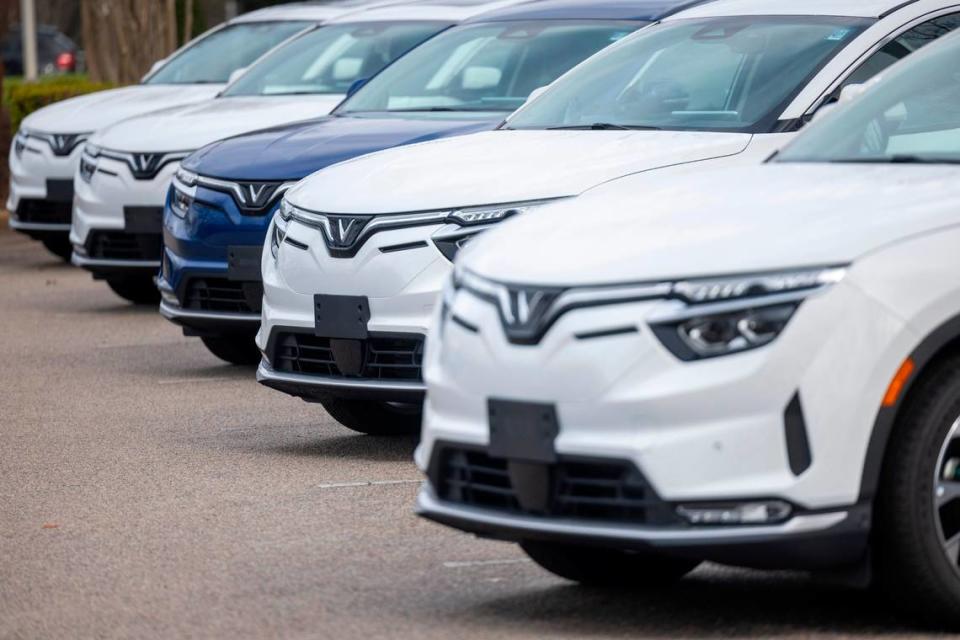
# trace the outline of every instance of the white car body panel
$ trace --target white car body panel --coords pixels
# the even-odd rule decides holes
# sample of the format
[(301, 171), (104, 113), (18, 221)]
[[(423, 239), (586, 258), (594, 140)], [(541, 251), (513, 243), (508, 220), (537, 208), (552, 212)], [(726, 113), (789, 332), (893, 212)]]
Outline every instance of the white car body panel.
[[(652, 131), (555, 131), (497, 130), (383, 151), (329, 167), (307, 178), (288, 192), (286, 198), (295, 207), (323, 214), (364, 215), (453, 210), (460, 208), (574, 197), (609, 182), (624, 179), (644, 180), (646, 174), (659, 178), (720, 167), (760, 163), (788, 141), (794, 133), (749, 134)], [(314, 294), (368, 296), (370, 307), (369, 330), (421, 334), (430, 326), (433, 303), (450, 265), (431, 241), (441, 227), (427, 226), (378, 233), (350, 260), (329, 255), (322, 230), (293, 221), (289, 229), (290, 238), (310, 248), (306, 251), (281, 250), (278, 262), (265, 250), (262, 268), (265, 288), (259, 346), (266, 349), (271, 334), (279, 327), (311, 327), (314, 322)], [(825, 98), (870, 55), (897, 34), (937, 15), (960, 10), (960, 4), (944, 0), (843, 2), (795, 0), (773, 5), (759, 0), (717, 0), (665, 18), (665, 22), (707, 17), (766, 14), (848, 16), (881, 19), (852, 40), (808, 82), (779, 118), (784, 123), (813, 114)], [(521, 247), (514, 241), (512, 259), (503, 261), (498, 271), (508, 281), (511, 270), (537, 250), (536, 240)], [(561, 267), (543, 265), (544, 273), (560, 273), (574, 278), (596, 273), (581, 270), (577, 260), (570, 259)], [(382, 253), (378, 249), (418, 241), (428, 245), (417, 250)], [(679, 269), (692, 267), (665, 260), (659, 263), (672, 276)], [(755, 256), (759, 265), (764, 255), (777, 261), (778, 243), (770, 243), (769, 252)], [(699, 189), (699, 193), (676, 193), (677, 198), (708, 198), (709, 189)], [(612, 249), (605, 255), (613, 266), (626, 255)], [(642, 30), (621, 40), (615, 47), (644, 36)], [(550, 216), (577, 204), (550, 206)], [(577, 226), (555, 232), (578, 236)], [(644, 211), (638, 219), (653, 220), (656, 212)], [(670, 251), (665, 247), (656, 253), (658, 259)], [(533, 102), (551, 94), (549, 88)]]
[[(193, 104), (212, 99), (225, 88), (226, 83), (208, 84), (143, 84), (98, 92), (61, 101), (30, 113), (21, 124), (21, 129), (42, 134), (83, 134), (87, 136), (123, 120), (158, 110)], [(69, 156), (55, 156), (41, 141), (33, 144), (41, 153), (26, 153), (19, 157), (11, 150), (9, 155), (10, 185), (6, 209), (15, 212), (23, 198), (47, 199), (47, 180), (72, 180), (78, 168), (82, 150), (82, 143)], [(294, 5), (271, 7), (248, 13), (207, 31), (171, 54), (144, 78), (145, 82), (179, 54), (219, 30), (231, 24), (286, 21), (321, 22), (346, 15), (375, 3), (348, 1), (337, 6), (309, 5)], [(33, 228), (50, 231), (69, 231), (69, 224), (49, 224), (29, 225), (19, 224), (11, 217), (10, 225), (16, 228)]]
[[(630, 460), (638, 466), (663, 500), (706, 501), (777, 495), (803, 508), (846, 510), (862, 499), (864, 467), (878, 413), (893, 375), (925, 336), (957, 314), (960, 284), (942, 276), (960, 271), (960, 190), (956, 166), (777, 164), (711, 171), (680, 179), (636, 177), (613, 182), (583, 196), (516, 219), (475, 241), (457, 258), (460, 269), (490, 280), (546, 287), (654, 283), (684, 278), (776, 271), (814, 265), (850, 265), (842, 282), (810, 294), (777, 340), (753, 351), (684, 363), (664, 347), (649, 325), (689, 308), (679, 299), (663, 299), (575, 309), (561, 315), (535, 346), (509, 343), (496, 305), (461, 290), (455, 294), (445, 323), (432, 325), (423, 369), (428, 388), (422, 438), (415, 459), (426, 473), (438, 442), (484, 446), (489, 443), (488, 397), (555, 404), (562, 431), (554, 444), (560, 454)], [(792, 397), (800, 397), (813, 462), (800, 474), (791, 471), (784, 434), (784, 411)], [(418, 503), (424, 514), (484, 523), (483, 514), (444, 503), (427, 487)], [(516, 526), (552, 532), (550, 520), (535, 524), (519, 516)], [(593, 338), (582, 337), (625, 326), (638, 330)], [(633, 528), (635, 539), (654, 539), (659, 534)], [(512, 517), (505, 514), (499, 526), (512, 526)], [(594, 537), (611, 534), (602, 525)], [(515, 259), (521, 244), (525, 260)]]
[[(345, 95), (328, 94), (322, 95), (222, 96), (202, 103), (171, 108), (128, 119), (99, 131), (90, 139), (90, 144), (112, 151), (145, 154), (190, 152), (221, 139), (271, 127), (328, 115), (343, 99)], [(177, 163), (169, 165), (150, 180), (134, 180), (123, 163), (117, 163), (122, 179), (97, 174), (88, 185), (77, 175), (74, 181), (75, 195), (70, 241), (77, 246), (85, 245), (90, 229), (124, 229), (124, 206), (163, 206), (170, 180), (176, 169)], [(349, 12), (327, 22), (332, 25), (371, 22), (435, 21), (453, 23), (493, 9), (515, 4), (521, 0), (500, 0), (465, 4), (434, 2), (387, 5), (360, 12)], [(75, 256), (74, 262), (87, 266), (96, 264), (80, 256)]]

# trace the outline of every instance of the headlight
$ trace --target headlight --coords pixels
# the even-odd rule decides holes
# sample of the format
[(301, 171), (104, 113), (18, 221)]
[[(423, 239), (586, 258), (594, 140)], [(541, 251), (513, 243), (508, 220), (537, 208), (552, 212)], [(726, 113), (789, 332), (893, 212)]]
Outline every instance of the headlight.
[(772, 294), (813, 289), (838, 282), (844, 276), (844, 268), (819, 268), (775, 273), (676, 282), (673, 287), (674, 294), (678, 297), (695, 304), (753, 297)]
[(678, 282), (673, 285), (673, 296), (689, 302), (687, 308), (671, 317), (652, 321), (651, 327), (664, 346), (680, 359), (688, 361), (734, 354), (764, 346), (774, 341), (784, 330), (804, 299), (814, 292), (839, 281), (845, 275), (842, 267), (769, 274)]
[(81, 158), (79, 170), (79, 174), (82, 181), (89, 184), (92, 180), (97, 168), (97, 161), (93, 158), (83, 155)]
[(289, 218), (282, 215), (283, 211), (282, 206), (273, 219), (273, 227), (270, 236), (270, 244), (271, 254), (275, 261), (278, 258), (280, 246), (286, 235), (289, 222)]
[(199, 178), (198, 174), (181, 167), (179, 167), (174, 177), (185, 186), (190, 187), (196, 186)]
[(474, 237), (491, 225), (501, 222), (513, 216), (528, 212), (553, 201), (549, 200), (459, 209), (449, 214), (446, 221), (458, 226), (452, 228), (448, 227), (436, 233), (432, 238), (439, 251), (452, 262), (459, 251), (465, 245)]
[(17, 157), (21, 157), (23, 152), (26, 147), (29, 136), (28, 132), (24, 129), (19, 129), (14, 140), (14, 152)]
[(177, 216), (181, 218), (185, 218), (194, 200), (192, 195), (183, 191), (175, 184), (171, 188), (171, 198), (170, 207), (172, 212)]

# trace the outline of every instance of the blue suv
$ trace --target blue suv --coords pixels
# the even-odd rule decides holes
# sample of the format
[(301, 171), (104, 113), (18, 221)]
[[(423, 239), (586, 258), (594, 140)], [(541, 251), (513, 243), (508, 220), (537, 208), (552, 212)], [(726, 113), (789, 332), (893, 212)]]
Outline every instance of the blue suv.
[(169, 189), (164, 215), (164, 248), (159, 279), (162, 315), (183, 327), (185, 335), (200, 337), (211, 353), (232, 364), (255, 364), (261, 358), (253, 340), (259, 325), (262, 290), (260, 264), (267, 228), (284, 192), (299, 180), (330, 165), (384, 149), (495, 128), (534, 93), (583, 60), (639, 28), (703, 0), (542, 0), (482, 14), (420, 45), (348, 95), (347, 99), (328, 117), (231, 138), (206, 146), (184, 160)]

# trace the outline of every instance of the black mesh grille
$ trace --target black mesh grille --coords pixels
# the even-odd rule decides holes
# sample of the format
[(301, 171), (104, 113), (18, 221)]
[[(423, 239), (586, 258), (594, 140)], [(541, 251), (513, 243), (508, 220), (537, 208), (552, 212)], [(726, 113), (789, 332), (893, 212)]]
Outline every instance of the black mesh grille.
[(188, 309), (228, 313), (249, 314), (260, 313), (263, 293), (262, 283), (233, 281), (222, 278), (199, 278), (190, 281), (187, 286), (183, 306)]
[[(671, 507), (659, 498), (635, 465), (627, 461), (562, 459), (556, 464), (545, 465), (549, 480), (549, 497), (546, 510), (536, 514), (555, 517), (659, 526), (681, 524)], [(506, 459), (492, 457), (480, 450), (441, 447), (431, 471), (431, 481), (441, 499), (462, 505), (518, 514), (529, 514), (520, 504)]]
[(72, 212), (72, 202), (58, 202), (47, 200), (22, 199), (18, 204), (16, 214), (18, 220), (25, 223), (64, 224), (70, 224)]
[[(420, 381), (423, 355), (424, 340), (422, 336), (396, 337), (372, 337), (362, 341), (362, 365), (360, 374), (354, 377), (359, 379)], [(277, 371), (331, 377), (341, 377), (345, 375), (337, 365), (331, 347), (331, 339), (300, 333), (282, 333), (277, 335), (272, 362)]]
[(87, 253), (90, 258), (117, 260), (142, 261), (159, 261), (162, 249), (162, 240), (160, 234), (133, 234), (117, 231), (113, 232), (95, 231), (90, 233), (87, 242)]

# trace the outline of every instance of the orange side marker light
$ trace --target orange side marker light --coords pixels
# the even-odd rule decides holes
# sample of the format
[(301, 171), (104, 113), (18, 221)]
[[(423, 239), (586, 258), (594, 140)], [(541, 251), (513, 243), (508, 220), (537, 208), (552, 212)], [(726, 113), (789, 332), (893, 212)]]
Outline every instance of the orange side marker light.
[(915, 365), (912, 359), (908, 357), (902, 364), (891, 381), (884, 396), (882, 404), (883, 407), (893, 407), (898, 401), (907, 381), (915, 370)]

